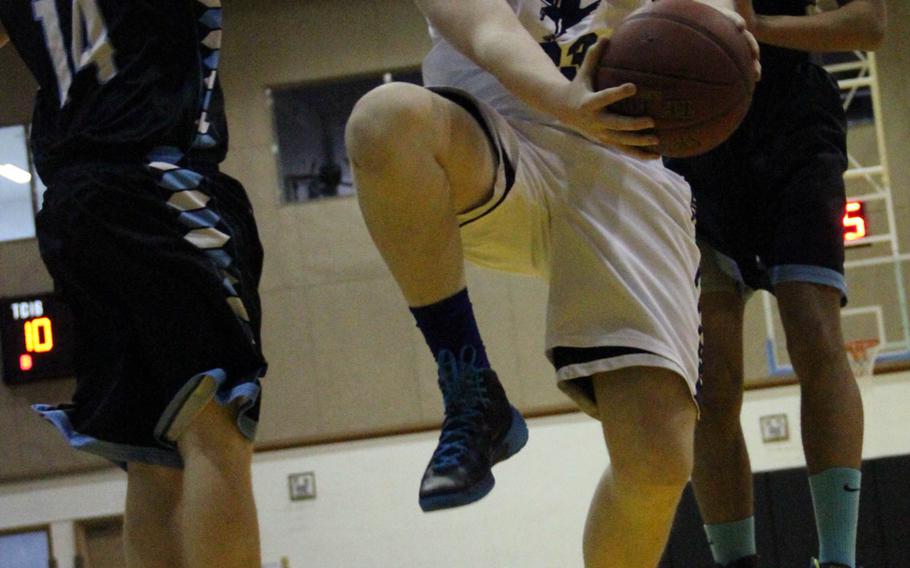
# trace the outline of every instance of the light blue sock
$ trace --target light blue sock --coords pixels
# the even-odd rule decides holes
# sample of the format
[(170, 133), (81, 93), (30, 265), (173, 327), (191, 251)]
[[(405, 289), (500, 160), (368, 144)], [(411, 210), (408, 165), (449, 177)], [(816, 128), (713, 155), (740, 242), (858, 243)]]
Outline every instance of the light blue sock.
[(704, 526), (715, 562), (724, 566), (746, 556), (756, 555), (754, 520), (754, 515), (745, 519), (727, 523), (706, 525)]
[(832, 468), (809, 477), (819, 542), (819, 561), (845, 565), (853, 568), (855, 564), (855, 553), (861, 482), (861, 471), (853, 468)]

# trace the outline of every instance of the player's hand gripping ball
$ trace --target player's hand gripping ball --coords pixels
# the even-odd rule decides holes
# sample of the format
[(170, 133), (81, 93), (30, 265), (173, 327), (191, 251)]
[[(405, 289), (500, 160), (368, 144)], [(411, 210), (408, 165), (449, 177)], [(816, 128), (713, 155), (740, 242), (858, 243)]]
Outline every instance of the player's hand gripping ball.
[(731, 18), (713, 8), (692, 0), (659, 0), (627, 17), (616, 29), (595, 71), (594, 84), (598, 90), (633, 82), (637, 87), (637, 94), (610, 106), (610, 111), (629, 116), (651, 116), (661, 143), (654, 150), (666, 157), (689, 157), (705, 153), (728, 139), (744, 118), (750, 106), (756, 79), (756, 55), (749, 39)]

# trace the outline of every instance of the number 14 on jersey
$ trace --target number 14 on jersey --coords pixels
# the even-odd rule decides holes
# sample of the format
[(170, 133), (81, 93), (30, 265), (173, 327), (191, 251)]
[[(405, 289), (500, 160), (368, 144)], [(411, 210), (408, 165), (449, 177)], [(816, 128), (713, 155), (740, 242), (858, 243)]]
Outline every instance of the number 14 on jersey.
[(95, 67), (97, 80), (101, 85), (112, 79), (117, 73), (113, 47), (110, 42), (106, 22), (96, 0), (71, 0), (70, 44), (68, 50), (65, 42), (57, 0), (33, 0), (33, 11), (35, 19), (40, 22), (44, 30), (46, 44), (57, 80), (61, 108), (66, 105), (74, 75), (91, 66)]

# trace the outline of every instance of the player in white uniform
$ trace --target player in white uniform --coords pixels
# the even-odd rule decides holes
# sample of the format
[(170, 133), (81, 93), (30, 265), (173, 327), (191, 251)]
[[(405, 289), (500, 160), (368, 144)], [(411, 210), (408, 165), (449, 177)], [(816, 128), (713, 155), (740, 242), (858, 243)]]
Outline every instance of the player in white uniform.
[(592, 502), (585, 534), (584, 552), (587, 566), (654, 567), (661, 555), (679, 496), (691, 473), (699, 361), (698, 264), (690, 189), (682, 179), (666, 169), (647, 148), (656, 143), (650, 118), (625, 118), (606, 111), (608, 105), (634, 93), (631, 84), (594, 93), (589, 77), (613, 26), (647, 1), (415, 0), (430, 22), (434, 46), (424, 63), (425, 88), (395, 83), (375, 89), (358, 103), (348, 124), (347, 141), (365, 220), (437, 360), (446, 413), (439, 444), (421, 482), (420, 505), (426, 511), (477, 501), (492, 488), (491, 466), (517, 452), (528, 436), (522, 418), (510, 405), (486, 357), (466, 292), (463, 259), (491, 268), (540, 276), (550, 283), (546, 351), (556, 367), (559, 384), (587, 413), (601, 420), (612, 460)]

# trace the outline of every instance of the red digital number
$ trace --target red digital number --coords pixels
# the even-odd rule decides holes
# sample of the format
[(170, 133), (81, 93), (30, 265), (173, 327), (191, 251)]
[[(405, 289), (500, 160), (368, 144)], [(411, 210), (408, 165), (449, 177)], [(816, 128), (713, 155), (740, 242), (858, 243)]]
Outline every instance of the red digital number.
[(864, 204), (862, 201), (851, 201), (846, 204), (846, 210), (843, 218), (844, 234), (844, 238), (846, 242), (851, 242), (866, 237), (868, 232)]

